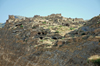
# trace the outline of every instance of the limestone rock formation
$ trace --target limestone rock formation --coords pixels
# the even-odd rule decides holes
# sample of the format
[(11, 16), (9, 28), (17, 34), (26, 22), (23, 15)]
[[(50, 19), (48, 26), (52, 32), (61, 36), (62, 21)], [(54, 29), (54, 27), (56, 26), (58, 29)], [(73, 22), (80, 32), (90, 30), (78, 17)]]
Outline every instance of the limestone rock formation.
[(6, 22), (4, 27), (2, 28), (0, 28), (0, 66), (93, 66), (93, 63), (87, 63), (87, 59), (91, 56), (97, 54), (95, 55), (100, 55), (100, 16), (93, 17), (93, 18), (87, 21), (85, 21), (81, 18), (75, 18), (75, 19), (63, 17), (61, 14), (52, 14), (47, 16), (42, 17), (44, 16), (35, 15), (35, 16), (31, 18), (25, 17), (16, 17), (13, 15), (9, 15), (9, 19)]

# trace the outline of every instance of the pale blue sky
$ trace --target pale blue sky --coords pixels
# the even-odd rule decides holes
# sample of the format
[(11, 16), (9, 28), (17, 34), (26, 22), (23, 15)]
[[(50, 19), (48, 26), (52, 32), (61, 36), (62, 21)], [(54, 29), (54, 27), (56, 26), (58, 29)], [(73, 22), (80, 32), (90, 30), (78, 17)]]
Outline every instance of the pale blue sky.
[(63, 16), (69, 18), (69, 17), (74, 18), (83, 18), (84, 20), (91, 19), (91, 18), (100, 14), (100, 0), (0, 0), (0, 22), (2, 23), (6, 22), (7, 18), (8, 20), (8, 15), (16, 15), (28, 17), (33, 17), (34, 15), (47, 16), (54, 13), (54, 14), (61, 13), (62, 15)]

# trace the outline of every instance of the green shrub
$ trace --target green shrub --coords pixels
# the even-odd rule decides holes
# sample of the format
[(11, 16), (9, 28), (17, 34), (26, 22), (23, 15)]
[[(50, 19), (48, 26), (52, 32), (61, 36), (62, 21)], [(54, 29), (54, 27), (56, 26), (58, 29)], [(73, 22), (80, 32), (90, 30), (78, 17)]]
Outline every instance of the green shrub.
[(40, 42), (43, 42), (43, 40), (40, 40)]
[(33, 26), (32, 29), (36, 28), (36, 26)]
[(49, 40), (53, 42), (55, 40)]
[(62, 27), (62, 25), (58, 26), (61, 27)]
[(26, 42), (28, 41), (26, 40), (25, 40)]
[(100, 58), (96, 60), (92, 60), (93, 63), (99, 65), (100, 65)]
[(100, 22), (96, 22), (99, 23), (100, 23)]
[(100, 40), (99, 41), (100, 43)]
[(70, 30), (73, 30), (75, 28), (70, 28)]
[(59, 31), (54, 32), (57, 33), (59, 33)]
[[(100, 58), (96, 60), (91, 60), (91, 62), (95, 64), (96, 66), (96, 64), (99, 65), (100, 65)], [(86, 61), (89, 63), (89, 60)]]
[(53, 26), (50, 27), (53, 28)]
[(44, 24), (46, 24), (46, 22), (41, 22)]
[(23, 27), (23, 25), (19, 26), (22, 27)]
[(47, 46), (51, 46), (51, 44), (47, 44)]
[(65, 37), (61, 38), (64, 39), (64, 38)]
[(73, 37), (74, 37), (74, 35), (70, 35)]
[(47, 28), (50, 29), (50, 28), (51, 27)]
[(82, 23), (85, 25), (86, 25), (86, 23)]

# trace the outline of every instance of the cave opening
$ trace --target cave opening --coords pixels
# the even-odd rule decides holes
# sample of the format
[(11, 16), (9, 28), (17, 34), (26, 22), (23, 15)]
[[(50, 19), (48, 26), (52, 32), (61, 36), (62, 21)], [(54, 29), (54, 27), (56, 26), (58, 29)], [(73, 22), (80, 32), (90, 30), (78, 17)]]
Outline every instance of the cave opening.
[(58, 37), (53, 37), (51, 38), (56, 40), (57, 38)]
[(69, 24), (64, 24), (67, 26), (69, 26)]
[(43, 37), (40, 37), (40, 39), (43, 39)]
[(42, 33), (38, 32), (39, 35)]
[(18, 24), (15, 26), (21, 26), (23, 24)]

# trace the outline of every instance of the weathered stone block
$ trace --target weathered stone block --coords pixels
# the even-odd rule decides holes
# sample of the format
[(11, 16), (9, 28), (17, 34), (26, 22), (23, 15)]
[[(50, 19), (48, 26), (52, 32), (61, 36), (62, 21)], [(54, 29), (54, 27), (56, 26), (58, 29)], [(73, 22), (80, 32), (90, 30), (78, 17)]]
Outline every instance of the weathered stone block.
[(14, 19), (15, 17), (13, 15), (9, 15), (9, 19)]
[(94, 33), (99, 32), (100, 32), (100, 28), (98, 28), (94, 30)]

